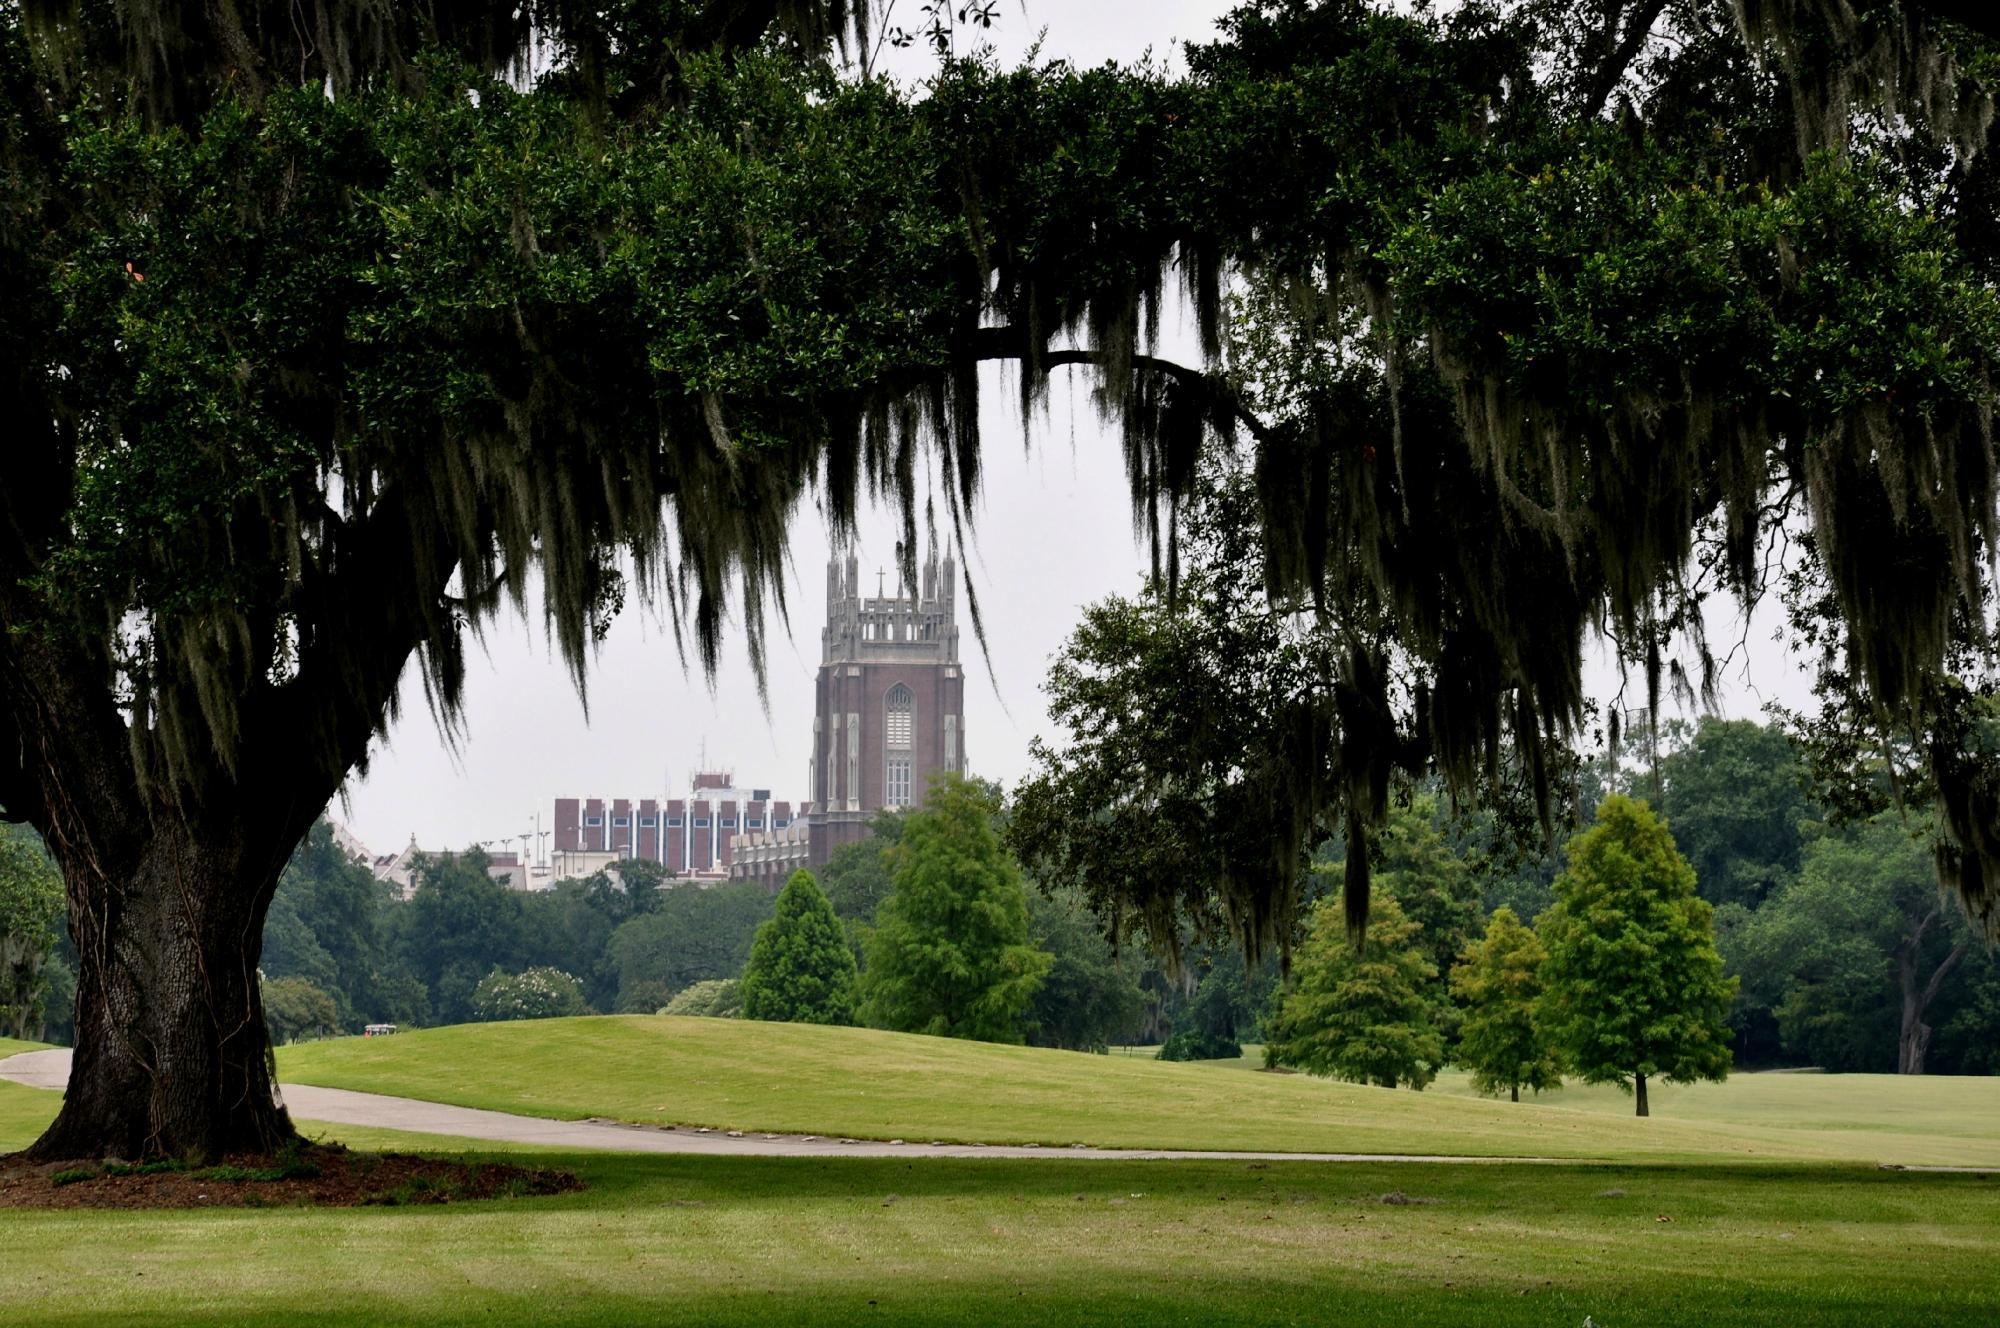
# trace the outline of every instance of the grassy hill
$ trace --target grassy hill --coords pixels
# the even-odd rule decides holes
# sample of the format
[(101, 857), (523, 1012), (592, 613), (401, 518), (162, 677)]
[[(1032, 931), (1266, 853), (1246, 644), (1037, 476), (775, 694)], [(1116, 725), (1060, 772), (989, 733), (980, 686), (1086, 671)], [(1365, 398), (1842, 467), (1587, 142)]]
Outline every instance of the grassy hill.
[(1412, 1153), (1663, 1161), (1831, 1161), (2000, 1167), (2000, 1081), (1743, 1075), (1712, 1091), (1661, 1095), (1659, 1114), (1644, 1122), (1610, 1110), (1617, 1096), (1582, 1090), (1583, 1107), (1500, 1102), (1436, 1091), (1419, 1094), (1210, 1066), (985, 1045), (867, 1030), (638, 1016), (459, 1026), (372, 1040), (346, 1039), (280, 1049), (282, 1079), (558, 1118), (590, 1117), (873, 1138), (1199, 1149)]

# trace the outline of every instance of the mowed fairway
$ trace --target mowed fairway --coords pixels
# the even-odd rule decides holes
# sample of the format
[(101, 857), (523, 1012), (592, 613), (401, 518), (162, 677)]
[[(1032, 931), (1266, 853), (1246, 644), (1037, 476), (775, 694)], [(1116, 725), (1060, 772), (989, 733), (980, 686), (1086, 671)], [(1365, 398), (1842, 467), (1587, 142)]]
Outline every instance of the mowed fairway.
[(1617, 1096), (1591, 1098), (1586, 1109), (1380, 1089), (1206, 1065), (991, 1046), (865, 1030), (637, 1016), (461, 1026), (374, 1040), (347, 1039), (280, 1049), (282, 1079), (535, 1115), (589, 1117), (866, 1138), (1124, 1147), (1514, 1156), (1615, 1160), (1825, 1160), (1872, 1164), (2000, 1166), (2000, 1081), (1870, 1078), (1858, 1089), (1833, 1076), (1740, 1076), (1707, 1095), (1660, 1093), (1658, 1114), (1644, 1121), (1605, 1108)]
[[(431, 1209), (0, 1212), (0, 1323), (67, 1325), (853, 1324), (1526, 1325), (1887, 1325), (2000, 1322), (2000, 1178), (1746, 1159), (1726, 1163), (1370, 1164), (1085, 1160), (1055, 1152), (1036, 1160), (661, 1157), (539, 1153), (538, 1161), (574, 1169), (590, 1186), (582, 1194)], [(1320, 1132), (1364, 1127), (1377, 1144), (1395, 1137), (1397, 1110), (1500, 1111), (1506, 1104), (1365, 1090), (1215, 1067), (1136, 1064), (1148, 1077), (1125, 1083), (1113, 1058), (981, 1048), (863, 1033), (699, 1021), (603, 1020), (442, 1030), (380, 1042), (287, 1048), (280, 1062), (329, 1083), (357, 1054), (393, 1092), (419, 1089), (489, 1107), (541, 1085), (540, 1111), (590, 1099), (600, 1111), (626, 1078), (651, 1091), (674, 1075), (692, 1099), (742, 1111), (759, 1086), (787, 1112), (838, 1106), (861, 1135), (869, 1103), (947, 1123), (945, 1137), (1049, 1137), (1019, 1122), (1046, 1108), (1068, 1125), (1098, 1117), (1086, 1137), (1158, 1144), (1233, 1131), (1243, 1144), (1280, 1138), (1286, 1120)], [(0, 1083), (0, 1151), (24, 1145), (55, 1110), (56, 1094)], [(1622, 1117), (1545, 1107), (1512, 1113), (1574, 1116), (1612, 1156), (1653, 1158), (1658, 1151)], [(364, 1147), (464, 1148), (460, 1141), (337, 1128), (330, 1133)], [(1148, 1085), (1184, 1108), (1237, 1115), (1192, 1122), (1142, 1100)], [(1483, 1125), (1494, 1152), (1547, 1151)], [(840, 1063), (816, 1063), (798, 1049), (844, 1046)], [(1101, 1118), (1130, 1107), (1139, 1124)], [(835, 1082), (814, 1090), (808, 1069)], [(839, 1093), (841, 1073), (864, 1081)]]
[(660, 1158), (594, 1154), (539, 1159), (575, 1169), (591, 1187), (580, 1195), (443, 1209), (0, 1213), (0, 1323), (46, 1325), (875, 1324), (1054, 1325), (1172, 1324), (1535, 1325), (1869, 1325), (1994, 1322), (2000, 1315), (2000, 1183), (1979, 1178), (1830, 1168), (1347, 1165), (1150, 1162)]

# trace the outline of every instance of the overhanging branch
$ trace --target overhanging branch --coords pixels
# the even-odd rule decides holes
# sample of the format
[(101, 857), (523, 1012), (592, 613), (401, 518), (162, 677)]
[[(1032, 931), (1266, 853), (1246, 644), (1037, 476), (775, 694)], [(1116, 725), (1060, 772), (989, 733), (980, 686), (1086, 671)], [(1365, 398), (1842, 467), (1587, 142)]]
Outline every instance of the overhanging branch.
[[(1242, 425), (1258, 442), (1275, 442), (1276, 432), (1246, 406), (1237, 392), (1218, 375), (1157, 356), (1133, 354), (1128, 361), (1133, 369), (1169, 377), (1202, 400), (1211, 418), (1226, 419)], [(1116, 360), (1110, 352), (1093, 349), (1038, 350), (1026, 334), (1013, 327), (980, 329), (973, 344), (977, 361), (1020, 360), (1044, 369), (1078, 365), (1107, 366)]]
[(1654, 24), (1666, 7), (1665, 0), (1641, 0), (1628, 19), (1621, 39), (1616, 35), (1616, 22), (1621, 8), (1615, 8), (1607, 16), (1606, 28), (1601, 39), (1605, 54), (1585, 86), (1579, 113), (1586, 118), (1597, 116), (1650, 35)]

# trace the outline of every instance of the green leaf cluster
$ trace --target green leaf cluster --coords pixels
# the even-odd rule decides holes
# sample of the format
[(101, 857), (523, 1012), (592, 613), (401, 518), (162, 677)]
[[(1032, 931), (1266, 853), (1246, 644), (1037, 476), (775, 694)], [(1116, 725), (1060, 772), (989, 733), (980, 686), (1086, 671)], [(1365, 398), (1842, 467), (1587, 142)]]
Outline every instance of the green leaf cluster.
[(1472, 1072), (1474, 1087), (1482, 1093), (1506, 1092), (1517, 1102), (1522, 1087), (1538, 1092), (1561, 1084), (1561, 1064), (1541, 1024), (1539, 1011), (1543, 993), (1541, 970), (1547, 955), (1533, 930), (1523, 924), (1511, 908), (1502, 906), (1488, 918), (1483, 938), (1466, 949), (1451, 974), (1451, 990), (1463, 1009), (1455, 1060)]

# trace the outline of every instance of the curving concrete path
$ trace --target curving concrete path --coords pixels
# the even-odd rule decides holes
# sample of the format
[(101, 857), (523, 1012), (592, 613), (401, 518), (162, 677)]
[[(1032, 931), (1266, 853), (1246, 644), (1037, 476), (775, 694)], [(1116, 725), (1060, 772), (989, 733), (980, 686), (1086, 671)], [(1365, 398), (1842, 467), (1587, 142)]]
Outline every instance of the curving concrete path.
[[(1073, 1158), (1127, 1160), (1191, 1160), (1484, 1163), (1553, 1161), (1545, 1158), (1389, 1154), (1070, 1148), (998, 1145), (888, 1142), (629, 1124), (605, 1120), (553, 1120), (354, 1091), (303, 1085), (282, 1085), (286, 1105), (296, 1119), (559, 1148), (651, 1153), (783, 1157), (824, 1157)], [(70, 1050), (57, 1049), (18, 1054), (0, 1061), (0, 1078), (35, 1088), (63, 1091), (69, 1079)]]

